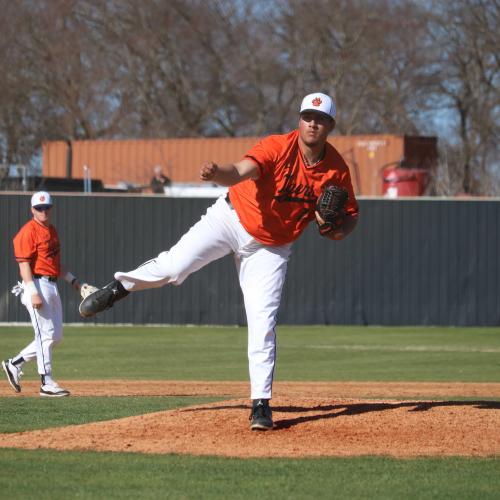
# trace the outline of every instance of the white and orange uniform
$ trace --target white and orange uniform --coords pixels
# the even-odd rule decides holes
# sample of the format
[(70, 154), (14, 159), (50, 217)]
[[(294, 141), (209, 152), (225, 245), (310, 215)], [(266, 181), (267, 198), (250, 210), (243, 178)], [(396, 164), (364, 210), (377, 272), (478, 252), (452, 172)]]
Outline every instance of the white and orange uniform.
[(275, 325), (292, 244), (311, 221), (315, 220), (315, 205), (323, 187), (330, 184), (342, 185), (349, 191), (349, 197), (346, 207), (347, 218), (353, 227), (358, 214), (358, 206), (353, 191), (348, 167), (338, 152), (328, 142), (323, 160), (311, 167), (306, 166), (300, 151), (297, 130), (288, 134), (268, 136), (253, 147), (244, 157), (253, 159), (259, 166), (260, 174), (257, 180), (248, 179), (229, 188), (229, 201), (222, 196), (209, 208), (204, 216), (168, 251), (162, 252), (154, 259), (129, 272), (116, 272), (115, 277), (127, 290), (134, 291), (163, 286), (167, 284), (179, 285), (191, 274), (209, 263), (230, 253), (234, 254), (240, 285), (243, 293), (248, 325), (248, 353), (251, 388), (251, 399), (270, 399), (272, 395), (272, 382), (275, 363), (276, 344)]
[(19, 231), (13, 239), (14, 253), (17, 262), (29, 262), (35, 285), (43, 303), (40, 309), (33, 308), (30, 295), (24, 293), (21, 298), (22, 303), (27, 309), (30, 315), (35, 334), (34, 340), (20, 352), (16, 359), (20, 357), (27, 361), (37, 358), (38, 374), (43, 375), (50, 375), (52, 371), (52, 348), (62, 340), (63, 329), (62, 324), (62, 307), (56, 281), (61, 272), (60, 257), (60, 244), (57, 232), (53, 225), (45, 226), (31, 219)]

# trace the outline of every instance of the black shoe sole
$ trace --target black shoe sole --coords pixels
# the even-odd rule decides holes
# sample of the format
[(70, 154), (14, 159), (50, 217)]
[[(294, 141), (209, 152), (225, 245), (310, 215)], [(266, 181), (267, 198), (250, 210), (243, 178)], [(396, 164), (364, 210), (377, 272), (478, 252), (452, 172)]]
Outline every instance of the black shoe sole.
[(52, 393), (40, 391), (40, 393), (39, 393), (41, 397), (65, 397), (70, 396), (70, 392), (69, 391), (65, 391), (60, 393)]
[[(79, 308), (79, 312), (82, 317), (91, 317), (111, 307), (110, 300), (113, 294), (111, 290), (108, 290), (104, 288), (93, 293), (88, 296), (80, 303)], [(99, 296), (95, 295), (99, 294)]]
[(250, 425), (250, 429), (253, 431), (268, 431), (273, 429), (274, 428), (274, 424), (268, 425), (270, 424), (265, 424), (257, 422), (255, 422)]
[(79, 312), (82, 317), (91, 317), (103, 311), (111, 308), (115, 302), (120, 300), (130, 294), (130, 292), (124, 289), (120, 282), (116, 280), (86, 297), (80, 304), (79, 308)]
[(16, 393), (20, 393), (21, 391), (21, 387), (20, 385), (15, 383), (15, 382), (12, 378), (11, 374), (4, 360), (2, 363), (2, 367), (7, 377), (7, 379), (10, 385)]

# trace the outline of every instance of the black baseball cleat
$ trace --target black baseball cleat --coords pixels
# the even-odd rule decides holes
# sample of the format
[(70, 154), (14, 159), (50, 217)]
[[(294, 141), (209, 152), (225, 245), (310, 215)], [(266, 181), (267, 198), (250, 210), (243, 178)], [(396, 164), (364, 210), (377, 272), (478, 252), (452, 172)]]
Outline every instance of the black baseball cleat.
[(104, 287), (84, 298), (80, 304), (79, 309), (80, 315), (83, 317), (90, 317), (96, 315), (96, 314), (112, 307), (115, 302), (127, 296), (130, 292), (126, 290), (118, 280), (115, 280)]
[(250, 426), (251, 430), (262, 430), (264, 431), (273, 429), (272, 411), (269, 405), (269, 400), (265, 399), (258, 399), (252, 401), (252, 408), (250, 416)]

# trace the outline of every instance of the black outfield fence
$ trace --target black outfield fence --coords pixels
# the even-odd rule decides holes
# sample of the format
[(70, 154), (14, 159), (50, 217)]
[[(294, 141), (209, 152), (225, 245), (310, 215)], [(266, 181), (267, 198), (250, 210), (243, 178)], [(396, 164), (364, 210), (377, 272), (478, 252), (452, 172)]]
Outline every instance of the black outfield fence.
[[(490, 199), (360, 199), (360, 221), (354, 233), (340, 243), (320, 238), (313, 224), (295, 244), (289, 267), (279, 319), (280, 324), (446, 325), (467, 326), (500, 326), (500, 200)], [(53, 221), (61, 238), (63, 263), (79, 277), (92, 284), (103, 285), (111, 280), (114, 271), (131, 269), (168, 248), (202, 215), (213, 199), (110, 195), (66, 195), (54, 193)], [(97, 318), (98, 323), (183, 324), (245, 324), (245, 315), (232, 257), (228, 256), (192, 275), (179, 287), (167, 287), (135, 293)], [(13, 258), (12, 237), (29, 218), (29, 194), (0, 193), (0, 322), (27, 322), (29, 318), (26, 311), (9, 291), (18, 279), (18, 267)], [(58, 287), (62, 296), (65, 322), (94, 322), (80, 317), (77, 310), (80, 298), (62, 281)]]

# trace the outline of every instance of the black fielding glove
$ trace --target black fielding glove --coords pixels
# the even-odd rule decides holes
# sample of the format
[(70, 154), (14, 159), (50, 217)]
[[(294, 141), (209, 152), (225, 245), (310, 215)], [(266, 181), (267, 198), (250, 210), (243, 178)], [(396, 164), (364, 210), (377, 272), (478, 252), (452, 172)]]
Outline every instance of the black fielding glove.
[(331, 185), (324, 188), (324, 189), (317, 201), (316, 210), (324, 221), (324, 224), (318, 224), (319, 231), (322, 236), (326, 236), (336, 229), (342, 226), (345, 213), (345, 205), (348, 199), (348, 193), (346, 189), (342, 187), (334, 185)]

